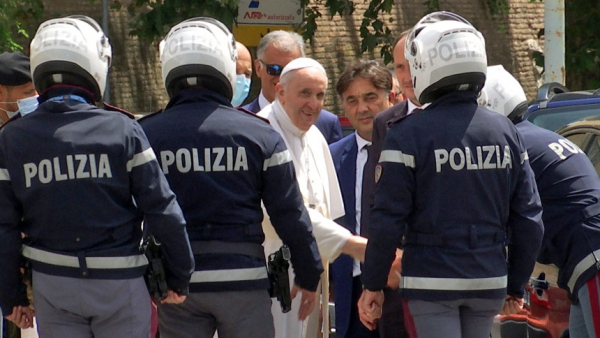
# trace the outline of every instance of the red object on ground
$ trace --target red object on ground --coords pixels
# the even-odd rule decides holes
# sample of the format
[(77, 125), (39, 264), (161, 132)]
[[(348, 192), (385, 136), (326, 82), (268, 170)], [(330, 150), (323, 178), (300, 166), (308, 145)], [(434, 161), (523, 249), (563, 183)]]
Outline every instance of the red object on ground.
[(525, 306), (523, 310), (517, 314), (500, 317), (500, 330), (502, 338), (519, 338), (523, 337), (538, 338), (555, 338), (568, 337), (569, 312), (571, 304), (566, 291), (560, 288), (555, 285), (549, 284), (547, 290), (533, 289), (531, 285), (526, 286)]

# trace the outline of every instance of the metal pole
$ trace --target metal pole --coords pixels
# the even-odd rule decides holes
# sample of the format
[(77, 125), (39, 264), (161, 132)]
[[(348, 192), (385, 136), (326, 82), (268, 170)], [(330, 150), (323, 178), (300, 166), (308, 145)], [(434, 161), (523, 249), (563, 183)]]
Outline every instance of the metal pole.
[(563, 85), (567, 84), (566, 83), (565, 56), (565, 9), (564, 0), (545, 0), (545, 49), (544, 53), (545, 59), (545, 68), (544, 83), (557, 82)]
[[(102, 3), (102, 27), (104, 32), (106, 36), (108, 36), (109, 28), (109, 0), (103, 0)], [(104, 91), (104, 96), (103, 98), (105, 102), (110, 103), (110, 80), (111, 79), (107, 78), (105, 92)], [(110, 70), (109, 73), (107, 74), (110, 74)]]

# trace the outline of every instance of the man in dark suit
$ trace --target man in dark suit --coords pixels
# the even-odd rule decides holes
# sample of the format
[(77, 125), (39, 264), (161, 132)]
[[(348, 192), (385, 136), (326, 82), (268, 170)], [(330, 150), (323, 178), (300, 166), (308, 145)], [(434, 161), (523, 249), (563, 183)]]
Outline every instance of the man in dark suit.
[[(366, 177), (363, 194), (363, 204), (368, 206), (363, 213), (363, 217), (369, 218), (370, 207), (373, 203), (375, 182), (375, 167), (378, 162), (381, 152), (383, 142), (390, 124), (419, 109), (420, 105), (417, 100), (414, 91), (408, 63), (404, 56), (404, 45), (406, 37), (410, 30), (402, 32), (396, 43), (393, 51), (394, 65), (394, 71), (401, 90), (406, 100), (400, 102), (377, 115), (374, 119), (372, 133), (372, 145), (369, 157), (364, 169), (364, 177)], [(398, 290), (399, 276), (391, 272), (388, 284), (394, 287), (384, 289), (385, 300), (382, 310), (382, 317), (377, 325), (382, 337), (408, 337), (404, 328), (401, 292)], [(399, 251), (394, 266), (399, 267), (401, 255)]]
[[(372, 165), (373, 170), (377, 163), (381, 152), (381, 147), (389, 125), (412, 112), (416, 109), (420, 107), (420, 103), (418, 102), (414, 93), (410, 72), (408, 67), (408, 63), (404, 56), (404, 46), (406, 37), (410, 30), (403, 32), (397, 40), (393, 52), (394, 66), (394, 70), (402, 95), (407, 99), (396, 104), (392, 107), (378, 114), (373, 123), (373, 145), (372, 152), (373, 156), (369, 159), (368, 164)], [(373, 181), (371, 187), (375, 186)]]
[[(257, 98), (241, 108), (257, 113), (275, 100), (275, 86), (279, 81), (280, 74), (284, 67), (292, 60), (305, 56), (303, 39), (299, 34), (287, 31), (276, 30), (267, 34), (261, 39), (257, 48), (257, 57), (254, 61), (254, 65), (257, 77), (261, 79), (261, 92)], [(323, 109), (320, 113), (315, 125), (321, 132), (325, 138), (328, 144), (330, 144), (342, 138), (342, 132), (340, 123), (336, 115)]]
[[(363, 169), (369, 155), (372, 135), (373, 119), (380, 112), (392, 106), (394, 95), (392, 91), (392, 76), (388, 70), (374, 61), (360, 60), (350, 66), (340, 77), (336, 89), (341, 98), (342, 106), (346, 116), (356, 131), (330, 146), (332, 156), (340, 185), (345, 208), (345, 215), (335, 221), (355, 234), (366, 235), (366, 227), (364, 223), (366, 219), (362, 218), (362, 205)], [(362, 288), (360, 280), (360, 262), (346, 255), (341, 255), (331, 266), (336, 308), (336, 331), (339, 336), (347, 338), (379, 337), (379, 333), (375, 331), (369, 331), (360, 321), (357, 309), (357, 304)]]

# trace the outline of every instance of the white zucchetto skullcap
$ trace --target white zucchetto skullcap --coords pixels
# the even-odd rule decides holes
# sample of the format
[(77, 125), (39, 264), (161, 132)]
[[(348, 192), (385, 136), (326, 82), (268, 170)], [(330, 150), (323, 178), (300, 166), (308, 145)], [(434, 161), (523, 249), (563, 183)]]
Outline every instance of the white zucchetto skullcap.
[(327, 74), (323, 66), (317, 61), (311, 58), (298, 58), (293, 60), (284, 67), (280, 76), (281, 77), (290, 72), (296, 70), (305, 68), (312, 67), (316, 68), (320, 70), (327, 76)]

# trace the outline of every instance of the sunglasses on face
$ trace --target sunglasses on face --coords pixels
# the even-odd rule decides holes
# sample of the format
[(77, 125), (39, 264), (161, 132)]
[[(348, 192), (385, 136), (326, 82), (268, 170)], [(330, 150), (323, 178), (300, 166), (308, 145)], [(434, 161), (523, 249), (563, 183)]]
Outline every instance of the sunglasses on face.
[(259, 60), (262, 64), (266, 66), (266, 71), (268, 75), (275, 76), (279, 76), (281, 73), (284, 67), (281, 66), (276, 64), (267, 64), (265, 63), (261, 60)]

